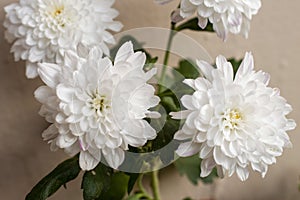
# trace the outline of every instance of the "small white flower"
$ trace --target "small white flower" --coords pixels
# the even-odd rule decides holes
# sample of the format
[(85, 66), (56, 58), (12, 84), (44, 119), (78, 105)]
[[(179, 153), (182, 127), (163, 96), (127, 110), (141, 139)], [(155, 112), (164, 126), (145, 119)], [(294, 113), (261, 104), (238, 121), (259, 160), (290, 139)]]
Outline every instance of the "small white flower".
[(139, 52), (133, 53), (133, 47), (131, 42), (126, 42), (119, 50), (117, 54), (113, 65), (108, 57), (102, 58), (102, 53), (100, 48), (96, 47), (92, 48), (88, 54), (81, 50), (81, 58), (75, 52), (67, 51), (64, 59), (61, 65), (45, 63), (40, 63), (38, 71), (40, 76), (46, 85), (39, 88), (35, 91), (35, 96), (37, 100), (43, 104), (39, 113), (49, 122), (53, 124), (43, 132), (43, 138), (51, 143), (51, 150), (55, 150), (61, 148), (71, 155), (80, 152), (80, 165), (83, 170), (91, 170), (101, 161), (101, 154), (112, 168), (117, 168), (124, 160), (124, 150), (128, 150), (128, 145), (135, 147), (143, 146), (149, 140), (156, 138), (156, 132), (148, 123), (144, 118), (147, 117), (159, 117), (159, 113), (149, 111), (148, 109), (155, 106), (159, 103), (159, 98), (154, 95), (155, 90), (154, 87), (146, 83), (156, 72), (156, 68), (144, 73), (143, 67), (146, 59), (145, 53)]
[(196, 12), (199, 20), (198, 24), (203, 30), (207, 25), (209, 20), (213, 25), (213, 29), (217, 32), (215, 33), (225, 41), (229, 32), (236, 34), (241, 33), (247, 39), (250, 28), (250, 22), (253, 15), (256, 15), (261, 6), (261, 0), (198, 0), (181, 0), (181, 14), (183, 18), (189, 17)]
[(176, 119), (186, 119), (182, 129), (175, 134), (174, 138), (178, 140), (187, 140), (179, 146), (177, 153), (181, 156), (188, 156), (198, 153), (202, 160), (201, 167), (201, 176), (204, 177), (210, 174), (213, 168), (217, 166), (224, 175), (227, 172), (230, 177), (235, 171), (239, 178), (244, 181), (248, 178), (250, 165), (254, 171), (260, 172), (264, 178), (267, 171), (268, 166), (276, 162), (276, 157), (281, 155), (284, 147), (291, 147), (291, 143), (286, 131), (294, 129), (296, 125), (294, 121), (285, 117), (293, 110), (283, 97), (281, 97), (277, 88), (271, 88), (267, 86), (269, 81), (269, 75), (261, 71), (255, 72), (253, 58), (250, 53), (246, 53), (245, 57), (234, 78), (232, 65), (222, 56), (217, 57), (216, 62), (217, 68), (214, 68), (209, 64), (203, 61), (198, 61), (197, 64), (205, 78), (200, 77), (195, 80), (187, 79), (183, 81), (196, 91), (191, 95), (186, 95), (182, 97), (181, 102), (187, 110), (171, 113), (172, 117)]
[[(203, 30), (207, 25), (208, 21), (213, 24), (213, 29), (216, 31), (217, 35), (225, 41), (228, 37), (228, 33), (238, 34), (241, 33), (247, 39), (250, 28), (250, 22), (253, 15), (256, 15), (261, 6), (261, 0), (181, 0), (180, 9), (180, 15), (184, 18), (189, 17), (197, 13), (198, 19), (198, 24)], [(160, 4), (164, 4), (173, 0), (155, 0), (156, 3)]]
[(5, 36), (8, 41), (13, 44), (11, 50), (14, 54), (15, 61), (26, 60), (26, 77), (33, 78), (37, 76), (37, 62), (61, 63), (65, 51), (70, 49), (75, 50), (80, 42), (86, 45), (100, 45), (106, 56), (109, 52), (108, 48), (106, 44), (114, 43), (114, 38), (107, 30), (118, 31), (122, 28), (122, 24), (113, 20), (118, 14), (117, 10), (110, 8), (116, 0), (37, 0), (20, 0), (20, 2), (11, 4), (5, 7), (6, 17), (4, 23), (6, 29)]

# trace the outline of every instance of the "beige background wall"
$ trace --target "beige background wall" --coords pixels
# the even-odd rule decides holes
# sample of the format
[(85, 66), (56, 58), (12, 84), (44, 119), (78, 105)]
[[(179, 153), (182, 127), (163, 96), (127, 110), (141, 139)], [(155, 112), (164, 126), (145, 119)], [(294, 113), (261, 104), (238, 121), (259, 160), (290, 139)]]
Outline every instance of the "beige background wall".
[[(33, 92), (42, 83), (38, 80), (27, 80), (24, 75), (24, 62), (13, 63), (12, 55), (8, 52), (10, 47), (3, 39), (3, 27), (0, 27), (0, 142), (0, 199), (7, 200), (15, 200), (24, 199), (25, 195), (37, 181), (56, 166), (60, 162), (67, 158), (63, 152), (50, 152), (47, 144), (41, 140), (41, 132), (47, 125), (37, 113), (40, 106), (33, 97)], [(300, 69), (299, 59), (300, 41), (300, 21), (299, 17), (300, 1), (296, 0), (263, 0), (263, 6), (258, 15), (254, 17), (251, 28), (250, 37), (246, 40), (240, 36), (231, 36), (225, 44), (213, 34), (202, 34), (186, 32), (206, 48), (212, 57), (222, 54), (228, 57), (242, 57), (245, 51), (253, 51), (256, 63), (256, 69), (261, 69), (271, 74), (271, 85), (279, 87), (283, 96), (287, 98), (294, 110), (290, 117), (295, 118), (299, 125), (300, 116), (299, 85), (300, 81), (299, 77)], [(171, 169), (169, 172), (163, 171), (161, 186), (164, 200), (178, 199), (188, 196), (198, 199), (203, 199), (213, 197), (219, 200), (295, 200), (300, 199), (300, 194), (297, 190), (297, 184), (300, 173), (300, 135), (298, 129), (289, 133), (295, 148), (285, 150), (284, 155), (278, 159), (277, 164), (270, 167), (267, 176), (262, 180), (258, 174), (252, 173), (248, 181), (242, 183), (235, 177), (222, 179), (210, 186), (199, 185), (198, 187), (191, 186), (186, 180)], [(168, 17), (171, 10), (177, 6), (176, 2), (163, 6), (155, 5), (152, 0), (118, 0), (115, 6), (120, 12), (119, 20), (123, 22), (125, 26), (124, 30), (139, 27), (149, 26), (168, 27)], [(81, 200), (80, 181), (75, 181), (68, 185), (68, 190), (62, 189), (50, 199), (55, 200), (71, 199)], [(3, 23), (4, 13), (2, 8), (14, 0), (0, 0), (0, 23)]]

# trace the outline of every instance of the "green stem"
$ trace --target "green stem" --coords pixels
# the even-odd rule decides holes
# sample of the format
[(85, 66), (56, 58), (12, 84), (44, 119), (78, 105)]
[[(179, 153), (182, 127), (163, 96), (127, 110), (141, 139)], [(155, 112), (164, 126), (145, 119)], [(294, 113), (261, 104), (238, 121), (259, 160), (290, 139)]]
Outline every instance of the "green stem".
[(137, 182), (138, 186), (139, 189), (143, 197), (144, 197), (149, 200), (152, 200), (153, 199), (148, 193), (144, 187), (142, 182), (143, 176), (143, 174), (140, 174), (140, 175)]
[(154, 200), (160, 200), (159, 184), (158, 172), (160, 171), (157, 170), (155, 171), (153, 171), (152, 174), (152, 188), (153, 192)]
[[(171, 23), (171, 27), (169, 36), (167, 45), (165, 54), (164, 58), (162, 71), (161, 74), (160, 81), (158, 81), (162, 84), (164, 83), (166, 74), (166, 69), (170, 55), (170, 51), (172, 42), (174, 37), (176, 33), (174, 30), (175, 30), (175, 23)], [(162, 88), (160, 84), (159, 91), (160, 92), (162, 92)]]

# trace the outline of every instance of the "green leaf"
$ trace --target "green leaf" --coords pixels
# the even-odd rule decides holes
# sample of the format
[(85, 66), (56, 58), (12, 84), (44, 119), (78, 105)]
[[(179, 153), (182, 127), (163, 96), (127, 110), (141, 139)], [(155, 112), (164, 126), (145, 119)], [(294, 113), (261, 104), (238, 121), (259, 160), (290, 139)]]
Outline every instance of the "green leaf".
[[(170, 162), (174, 160), (175, 152), (179, 144), (176, 140), (173, 140), (174, 135), (177, 131), (178, 130), (180, 125), (180, 121), (172, 119), (168, 116), (167, 119), (162, 130), (158, 133), (156, 139), (152, 141), (152, 150), (155, 151), (159, 149), (160, 149), (158, 155), (160, 159), (163, 164), (170, 164)], [(168, 148), (162, 148), (166, 146), (168, 144)]]
[(132, 195), (127, 198), (127, 200), (140, 200), (143, 196), (144, 198), (144, 194), (140, 193), (138, 193), (133, 195)]
[(195, 155), (193, 156), (180, 158), (176, 160), (175, 165), (177, 169), (181, 175), (186, 175), (189, 180), (195, 185), (197, 185), (198, 181), (198, 180), (200, 177), (200, 165), (201, 161), (198, 156), (199, 155)]
[(194, 91), (192, 88), (182, 82), (185, 79), (193, 79), (198, 78), (200, 74), (196, 65), (193, 61), (188, 59), (184, 59), (179, 62), (179, 66), (172, 71), (173, 75), (172, 81), (173, 83), (170, 87), (159, 94), (158, 95), (161, 99), (161, 105), (165, 108), (168, 113), (177, 111), (181, 110), (180, 107), (180, 98), (184, 95), (193, 93)]
[(167, 113), (172, 112), (179, 111), (180, 109), (180, 103), (176, 96), (174, 95), (176, 94), (172, 94), (169, 96), (161, 97), (161, 103), (164, 108), (165, 109)]
[(185, 22), (177, 27), (176, 28), (175, 30), (177, 31), (181, 31), (185, 29), (193, 30), (194, 31), (199, 31), (214, 32), (212, 23), (208, 22), (207, 26), (203, 29), (200, 27), (199, 28), (198, 22), (198, 18), (193, 18)]
[(107, 191), (110, 185), (111, 177), (113, 170), (110, 168), (101, 163), (100, 162), (96, 168), (91, 171), (88, 171), (84, 174), (81, 187), (83, 190), (83, 196), (84, 200), (92, 200), (96, 199), (103, 193)]
[(116, 172), (118, 173), (114, 173), (111, 178), (110, 187), (107, 192), (101, 194), (101, 196), (97, 199), (100, 200), (119, 200), (123, 199), (126, 194), (127, 190), (127, 186), (129, 181), (129, 176), (122, 172)]
[(182, 200), (192, 200), (192, 198), (188, 197), (186, 197)]
[(127, 192), (129, 194), (130, 194), (139, 176), (139, 174), (137, 173), (127, 173), (127, 174), (129, 177)]
[[(181, 79), (182, 81), (184, 76), (185, 79), (195, 79), (199, 77), (200, 73), (199, 73), (197, 65), (193, 61), (188, 59), (184, 59), (179, 62), (179, 67), (177, 68), (175, 68), (177, 72), (183, 76)], [(175, 73), (174, 75), (176, 76)]]
[(201, 178), (200, 175), (201, 171), (200, 168), (201, 160), (198, 155), (198, 154), (188, 157), (182, 158), (179, 158), (177, 161), (176, 159), (175, 165), (177, 169), (181, 175), (186, 175), (189, 180), (195, 185), (197, 185), (199, 179), (200, 180), (205, 184), (212, 183), (214, 178), (217, 177), (217, 170), (214, 168), (211, 174), (208, 176), (204, 178)]
[(300, 175), (298, 178), (298, 185), (299, 183), (298, 187), (299, 193), (300, 191)]
[(78, 155), (76, 155), (76, 156), (63, 162), (60, 164), (51, 172), (39, 182), (37, 184), (26, 197), (25, 199), (28, 200), (44, 200), (51, 196), (54, 193), (62, 186), (66, 184), (68, 182), (76, 178), (81, 170), (79, 166)]
[(176, 131), (178, 130), (179, 126), (179, 121), (177, 120), (172, 119), (169, 117), (167, 117), (167, 119), (162, 130), (158, 133), (156, 139), (152, 141), (152, 151), (154, 151), (160, 149), (171, 142), (172, 139), (173, 141), (173, 137)]
[[(179, 61), (179, 65), (178, 68), (174, 68), (173, 74), (175, 81), (175, 82), (170, 88), (167, 92), (171, 91), (174, 95), (169, 95), (172, 97), (178, 108), (180, 111), (180, 106), (179, 101), (182, 96), (187, 94), (191, 94), (195, 91), (192, 88), (185, 84), (183, 82), (184, 79), (194, 79), (199, 78), (200, 74), (196, 65), (192, 60), (187, 59)], [(176, 110), (170, 110), (173, 111), (178, 111)]]
[(242, 59), (238, 60), (234, 59), (235, 58), (231, 58), (227, 60), (232, 64), (232, 65), (234, 73), (234, 78), (239, 67), (242, 62)]

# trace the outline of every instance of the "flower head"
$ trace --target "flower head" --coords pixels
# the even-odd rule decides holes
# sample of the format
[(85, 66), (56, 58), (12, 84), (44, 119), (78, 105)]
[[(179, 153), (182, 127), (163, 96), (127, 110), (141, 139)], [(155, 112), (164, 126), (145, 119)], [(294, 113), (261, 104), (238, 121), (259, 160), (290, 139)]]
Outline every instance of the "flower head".
[(5, 7), (6, 17), (4, 23), (6, 29), (5, 36), (7, 40), (13, 44), (11, 50), (14, 54), (15, 61), (26, 60), (26, 74), (28, 78), (33, 78), (37, 76), (37, 62), (61, 63), (65, 50), (76, 50), (78, 44), (82, 43), (85, 45), (100, 45), (105, 54), (109, 53), (106, 43), (114, 43), (114, 38), (107, 30), (118, 31), (122, 28), (122, 24), (113, 20), (119, 13), (111, 7), (115, 0), (50, 0), (20, 0), (20, 2), (11, 4)]
[[(184, 18), (189, 17), (197, 13), (198, 19), (198, 25), (203, 29), (208, 25), (208, 21), (213, 24), (213, 28), (216, 32), (218, 36), (224, 40), (226, 40), (229, 32), (236, 34), (240, 33), (247, 39), (250, 28), (250, 22), (253, 15), (256, 15), (261, 6), (261, 0), (181, 0), (180, 9), (180, 15)], [(154, 1), (160, 4), (164, 4), (173, 0), (156, 0)]]
[(54, 150), (61, 148), (71, 155), (80, 152), (80, 165), (83, 170), (91, 170), (99, 163), (103, 154), (106, 161), (111, 167), (116, 168), (124, 161), (124, 150), (128, 150), (128, 145), (135, 147), (143, 146), (147, 141), (156, 138), (156, 132), (148, 123), (144, 118), (159, 116), (159, 113), (149, 111), (148, 109), (155, 106), (159, 103), (159, 98), (154, 95), (154, 87), (146, 83), (156, 72), (155, 68), (145, 73), (143, 69), (146, 57), (144, 53), (140, 52), (134, 53), (132, 44), (128, 41), (119, 50), (115, 59), (114, 64), (106, 57), (102, 59), (102, 50), (98, 47), (92, 48), (89, 53), (83, 53), (86, 51), (79, 51), (83, 54), (80, 58), (75, 52), (67, 51), (64, 59), (61, 65), (45, 63), (40, 63), (38, 71), (40, 76), (46, 85), (38, 88), (35, 92), (36, 99), (43, 104), (39, 113), (45, 117), (48, 122), (53, 123), (43, 132), (43, 138), (51, 143), (51, 149)]
[(286, 131), (294, 129), (296, 125), (294, 121), (285, 117), (293, 110), (283, 97), (281, 97), (277, 88), (271, 88), (267, 86), (269, 81), (269, 75), (261, 71), (255, 72), (254, 69), (253, 57), (250, 53), (246, 53), (245, 57), (234, 78), (232, 65), (222, 56), (217, 57), (216, 62), (217, 68), (213, 68), (210, 64), (199, 60), (197, 64), (205, 78), (200, 77), (195, 80), (187, 79), (183, 81), (196, 91), (191, 95), (186, 95), (182, 97), (181, 101), (187, 110), (171, 113), (172, 117), (178, 119), (186, 119), (185, 123), (182, 128), (175, 134), (174, 138), (178, 140), (190, 140), (181, 144), (176, 152), (181, 156), (188, 156), (198, 153), (202, 160), (201, 167), (201, 176), (204, 177), (210, 174), (213, 168), (217, 166), (230, 176), (235, 172), (242, 181), (248, 178), (250, 165), (254, 171), (260, 172), (264, 178), (267, 171), (268, 166), (276, 162), (276, 158), (282, 154), (284, 147), (290, 147), (291, 143)]
[(250, 29), (250, 21), (253, 15), (257, 14), (257, 13), (261, 6), (261, 0), (221, 0), (223, 1), (215, 0), (181, 0), (181, 13), (182, 17), (186, 18), (192, 15), (196, 12), (199, 20), (198, 25), (204, 29), (209, 21), (213, 24), (213, 29), (217, 32), (215, 33), (225, 41), (229, 32), (236, 34), (241, 33), (244, 37), (248, 38), (248, 33)]

